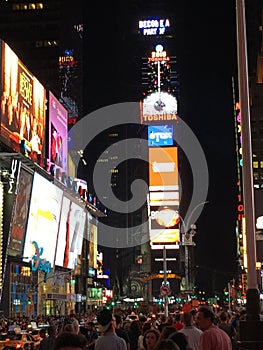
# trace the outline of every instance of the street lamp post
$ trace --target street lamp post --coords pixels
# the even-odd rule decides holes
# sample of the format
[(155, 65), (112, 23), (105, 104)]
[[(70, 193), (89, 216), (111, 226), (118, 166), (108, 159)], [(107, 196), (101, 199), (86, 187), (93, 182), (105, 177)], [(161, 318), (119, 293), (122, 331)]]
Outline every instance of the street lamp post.
[(192, 224), (190, 227), (190, 231), (189, 229), (184, 235), (183, 244), (185, 248), (185, 287), (186, 291), (192, 290), (193, 289), (192, 282), (190, 276), (190, 261), (191, 261), (189, 253), (189, 247), (191, 247), (195, 246), (195, 243), (193, 242), (193, 238), (196, 233), (196, 225)]
[(258, 342), (262, 348), (263, 342), (263, 322), (259, 321), (260, 317), (260, 308), (259, 291), (257, 286), (256, 263), (255, 219), (254, 196), (252, 158), (251, 132), (250, 127), (250, 112), (249, 97), (248, 74), (247, 49), (246, 30), (246, 21), (244, 0), (236, 0), (237, 45), (238, 73), (239, 93), (241, 116), (242, 149), (243, 167), (242, 169), (243, 179), (244, 213), (246, 237), (247, 253), (248, 288), (246, 296), (247, 297), (246, 314), (246, 321), (240, 322), (240, 340)]
[[(164, 278), (164, 286), (167, 286), (167, 266), (166, 253), (166, 249), (164, 245), (163, 250), (163, 262)], [(168, 296), (166, 293), (164, 296), (164, 306), (165, 316), (168, 317), (169, 310), (168, 309), (168, 302), (169, 304)]]

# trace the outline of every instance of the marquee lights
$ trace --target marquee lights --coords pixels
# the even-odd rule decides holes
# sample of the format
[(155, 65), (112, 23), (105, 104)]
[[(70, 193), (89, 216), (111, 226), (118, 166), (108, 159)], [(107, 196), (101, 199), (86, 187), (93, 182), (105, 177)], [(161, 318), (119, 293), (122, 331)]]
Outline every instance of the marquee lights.
[(169, 19), (147, 19), (145, 20), (140, 20), (138, 25), (140, 30), (141, 30), (142, 34), (146, 36), (151, 35), (164, 35), (166, 31), (167, 30), (165, 29), (170, 27), (170, 23)]

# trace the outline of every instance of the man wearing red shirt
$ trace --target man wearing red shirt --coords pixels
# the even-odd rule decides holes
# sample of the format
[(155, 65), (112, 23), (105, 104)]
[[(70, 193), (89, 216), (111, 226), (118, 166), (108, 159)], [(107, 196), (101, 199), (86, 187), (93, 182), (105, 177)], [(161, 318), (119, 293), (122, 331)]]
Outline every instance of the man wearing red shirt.
[(231, 341), (229, 337), (226, 332), (219, 328), (215, 323), (215, 316), (212, 310), (204, 306), (199, 308), (196, 319), (197, 325), (203, 332), (200, 338), (200, 346), (199, 350), (232, 350), (232, 346)]

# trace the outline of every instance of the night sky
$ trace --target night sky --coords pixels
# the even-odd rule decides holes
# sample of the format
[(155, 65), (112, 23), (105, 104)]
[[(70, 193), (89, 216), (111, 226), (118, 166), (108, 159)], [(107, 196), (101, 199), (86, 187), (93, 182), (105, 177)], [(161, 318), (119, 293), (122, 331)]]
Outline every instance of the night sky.
[[(234, 108), (232, 92), (232, 77), (237, 85), (236, 33), (235, 0), (224, 0), (216, 2), (204, 1), (198, 2), (190, 0), (176, 2), (167, 0), (169, 12), (175, 20), (176, 27), (175, 31), (176, 37), (174, 52), (170, 53), (177, 56), (180, 86), (179, 115), (190, 127), (197, 137), (205, 153), (209, 170), (209, 189), (206, 206), (196, 224), (198, 229), (195, 239), (196, 244), (197, 282), (205, 290), (222, 290), (234, 275), (236, 264), (236, 251), (235, 234), (237, 193), (236, 178), (237, 174), (236, 163), (234, 123)], [(141, 74), (138, 53), (133, 41), (128, 41), (136, 15), (143, 8), (139, 1), (131, 1), (125, 10), (111, 3), (105, 7), (103, 12), (94, 5), (88, 21), (88, 39), (90, 47), (96, 48), (96, 59), (89, 74), (90, 83), (89, 96), (91, 110), (100, 107), (119, 102), (138, 101), (140, 94)]]

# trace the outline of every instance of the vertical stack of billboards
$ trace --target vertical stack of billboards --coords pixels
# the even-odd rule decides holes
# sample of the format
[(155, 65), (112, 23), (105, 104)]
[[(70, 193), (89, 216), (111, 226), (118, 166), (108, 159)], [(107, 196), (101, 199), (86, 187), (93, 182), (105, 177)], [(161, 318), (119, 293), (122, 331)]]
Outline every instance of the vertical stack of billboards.
[[(83, 238), (88, 239), (87, 214), (84, 202), (64, 190), (62, 184), (67, 185), (68, 175), (68, 112), (55, 96), (40, 83), (5, 42), (0, 41), (0, 94), (1, 98), (0, 115), (0, 140), (7, 157), (7, 183), (1, 171), (0, 176), (0, 201), (1, 205), (0, 218), (0, 242), (0, 289), (1, 309), (5, 309), (6, 314), (27, 313), (32, 314), (42, 310), (37, 309), (39, 303), (34, 296), (29, 306), (27, 302), (30, 295), (30, 270), (44, 272), (46, 277), (55, 266), (66, 269), (73, 270), (79, 265), (79, 256), (82, 251)], [(31, 267), (27, 275), (23, 275), (24, 284), (18, 288), (16, 278), (21, 277), (23, 268), (30, 261)], [(19, 257), (20, 267), (13, 274), (12, 265), (8, 266), (7, 261), (8, 255), (16, 266)], [(93, 240), (93, 259), (95, 262), (97, 236)], [(8, 275), (8, 283), (4, 283), (5, 271)], [(28, 157), (29, 161), (22, 157), (18, 154)], [(48, 172), (43, 172), (42, 167)], [(53, 299), (54, 309), (56, 304)]]
[[(141, 122), (148, 126), (149, 175), (149, 227), (152, 258), (152, 271), (159, 273), (164, 273), (164, 266), (168, 266), (166, 272), (171, 276), (177, 272), (178, 268), (178, 263), (180, 235), (180, 217), (179, 210), (180, 198), (178, 168), (178, 148), (175, 141), (176, 126), (178, 118), (177, 113), (177, 100), (170, 92), (162, 91), (162, 87), (160, 83), (163, 66), (169, 62), (169, 58), (163, 50), (161, 53), (154, 51), (148, 59), (148, 65), (150, 65), (152, 71), (156, 71), (156, 80), (158, 80), (156, 87), (157, 91), (151, 92), (145, 97), (142, 103), (142, 109)], [(160, 280), (153, 280), (152, 287), (153, 297), (159, 299), (160, 295), (161, 286), (163, 282)], [(171, 293), (174, 294), (178, 292), (178, 282), (172, 279), (167, 281), (171, 288)], [(165, 250), (166, 260), (164, 265), (164, 250)]]

